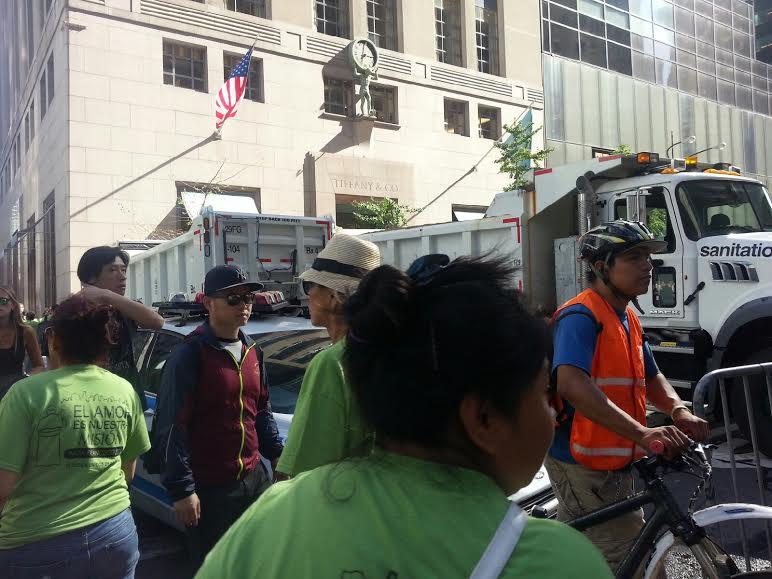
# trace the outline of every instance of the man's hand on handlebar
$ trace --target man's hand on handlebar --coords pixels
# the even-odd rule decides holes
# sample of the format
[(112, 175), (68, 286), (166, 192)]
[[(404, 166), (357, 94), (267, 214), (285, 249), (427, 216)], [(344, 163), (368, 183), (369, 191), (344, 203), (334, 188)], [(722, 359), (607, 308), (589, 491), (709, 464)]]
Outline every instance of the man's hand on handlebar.
[(708, 423), (704, 420), (694, 415), (686, 408), (678, 408), (673, 415), (673, 421), (675, 426), (690, 437), (693, 441), (702, 442), (707, 440), (709, 434)]
[(691, 441), (687, 435), (675, 426), (663, 426), (654, 428), (646, 428), (643, 435), (637, 442), (640, 446), (648, 451), (656, 440), (660, 442), (665, 446), (663, 454), (667, 459), (671, 459), (681, 454), (689, 448)]

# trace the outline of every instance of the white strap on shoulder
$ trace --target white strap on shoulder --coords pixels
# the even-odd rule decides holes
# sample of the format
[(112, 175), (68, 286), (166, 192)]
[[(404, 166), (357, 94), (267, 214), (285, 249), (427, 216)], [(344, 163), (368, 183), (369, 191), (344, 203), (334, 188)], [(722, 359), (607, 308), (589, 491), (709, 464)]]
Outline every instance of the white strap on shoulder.
[(470, 575), (470, 579), (496, 579), (500, 576), (516, 547), (528, 520), (528, 514), (512, 501), (508, 510), (478, 563)]

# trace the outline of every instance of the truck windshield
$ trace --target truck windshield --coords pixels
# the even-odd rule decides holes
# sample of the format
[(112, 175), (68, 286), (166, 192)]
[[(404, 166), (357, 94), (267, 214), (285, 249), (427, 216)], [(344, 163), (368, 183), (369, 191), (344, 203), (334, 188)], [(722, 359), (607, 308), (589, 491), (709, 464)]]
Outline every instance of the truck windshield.
[(757, 183), (729, 180), (708, 179), (696, 181), (682, 182), (677, 189), (677, 201), (685, 232), (688, 238), (695, 241), (701, 238), (732, 233), (772, 231), (772, 209), (766, 188)]

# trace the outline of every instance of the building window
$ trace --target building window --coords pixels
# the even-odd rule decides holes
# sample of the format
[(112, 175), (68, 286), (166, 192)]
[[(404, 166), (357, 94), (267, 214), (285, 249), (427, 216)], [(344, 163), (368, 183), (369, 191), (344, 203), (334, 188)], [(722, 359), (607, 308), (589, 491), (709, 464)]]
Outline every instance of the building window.
[(25, 151), (28, 151), (31, 139), (30, 128), (30, 116), (28, 112), (24, 119), (25, 139)]
[(397, 91), (396, 87), (381, 86), (371, 85), (371, 92), (373, 107), (376, 113), (377, 120), (382, 122), (396, 124), (398, 123), (397, 112)]
[(396, 0), (367, 0), (368, 35), (371, 41), (377, 46), (384, 49), (393, 50), (397, 50)]
[(345, 81), (339, 79), (324, 77), (324, 110), (328, 113), (347, 116), (353, 113), (353, 85), (351, 81)]
[(25, 237), (27, 253), (27, 298), (26, 305), (28, 310), (36, 311), (38, 294), (36, 288), (37, 284), (36, 245), (35, 222), (35, 213), (28, 219), (26, 228), (27, 232)]
[(180, 44), (164, 40), (163, 45), (163, 70), (164, 84), (191, 89), (201, 92), (207, 92), (206, 81), (206, 49), (202, 47)]
[(34, 11), (33, 6), (33, 0), (27, 0), (26, 5), (26, 23), (27, 57), (28, 66), (31, 66), (34, 56), (34, 38), (33, 15)]
[[(254, 202), (254, 209), (250, 206), (250, 210), (261, 211), (261, 198), (260, 189), (238, 186), (213, 185), (209, 183), (189, 182), (178, 181), (176, 185), (177, 189), (177, 202), (173, 211), (159, 224), (154, 232), (150, 234), (150, 239), (170, 239), (169, 235), (177, 236), (189, 231), (192, 222), (191, 213), (198, 214), (205, 199), (209, 196), (209, 202), (216, 206), (218, 201), (213, 201), (211, 196), (244, 197), (250, 199)], [(246, 205), (251, 205), (246, 201)], [(242, 210), (247, 211), (246, 207)]]
[(483, 218), (487, 210), (487, 206), (472, 205), (452, 204), (452, 213), (451, 217), (453, 222), (473, 220)]
[(267, 18), (267, 13), (266, 0), (227, 0), (227, 9), (233, 11), (243, 13), (262, 18)]
[(30, 126), (30, 139), (35, 139), (35, 108), (34, 97), (30, 104), (29, 116)]
[(434, 0), (435, 10), (435, 32), (437, 61), (458, 66), (462, 66), (461, 25), (461, 8), (459, 0)]
[(497, 140), (501, 137), (500, 113), (500, 109), (492, 107), (482, 106), (478, 106), (479, 136), (481, 138), (493, 140)]
[(445, 131), (452, 134), (456, 134), (465, 136), (469, 136), (468, 123), (468, 103), (463, 101), (459, 101), (448, 99), (444, 99), (444, 121)]
[(43, 231), (43, 260), (44, 282), (44, 307), (50, 307), (56, 303), (56, 250), (55, 215), (55, 198), (54, 191), (45, 198), (43, 205), (43, 215), (42, 219)]
[(41, 105), (41, 121), (45, 117), (47, 110), (47, 89), (46, 72), (44, 68), (41, 76), (39, 84), (39, 93)]
[(21, 133), (17, 133), (14, 147), (15, 155), (15, 167), (17, 172), (19, 171), (21, 164)]
[(356, 203), (362, 203), (372, 201), (376, 202), (381, 201), (386, 198), (378, 196), (352, 195), (350, 194), (335, 194), (336, 210), (336, 225), (341, 228), (350, 229), (362, 228), (364, 226), (355, 215)]
[(315, 0), (315, 19), (317, 32), (324, 34), (346, 38), (348, 37), (348, 27), (347, 4), (349, 0)]
[[(250, 62), (249, 71), (245, 91), (244, 98), (259, 102), (264, 102), (263, 89), (263, 64), (261, 59), (257, 58), (252, 58)], [(224, 80), (228, 79), (234, 67), (238, 66), (243, 56), (228, 53), (224, 53)]]
[(47, 65), (47, 69), (46, 73), (47, 79), (47, 88), (48, 108), (50, 108), (51, 103), (54, 97), (54, 56), (52, 52), (48, 60)]
[(495, 75), (499, 75), (497, 0), (476, 0), (475, 14), (476, 36), (476, 47), (478, 66), (478, 71)]

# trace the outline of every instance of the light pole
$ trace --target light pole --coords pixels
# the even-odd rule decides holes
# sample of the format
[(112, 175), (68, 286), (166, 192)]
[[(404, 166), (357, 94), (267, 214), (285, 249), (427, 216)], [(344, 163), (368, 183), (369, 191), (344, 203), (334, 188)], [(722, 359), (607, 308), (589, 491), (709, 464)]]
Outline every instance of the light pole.
[(727, 144), (726, 142), (722, 142), (717, 145), (706, 148), (695, 153), (689, 156), (696, 157), (701, 153), (706, 152), (711, 150), (715, 150), (720, 151), (726, 148)]
[[(669, 152), (676, 146), (683, 144), (691, 144), (695, 143), (697, 139), (695, 135), (692, 135), (676, 143), (671, 144), (671, 146), (666, 149), (665, 157), (669, 157)], [(671, 131), (671, 143), (673, 139), (673, 134)]]

